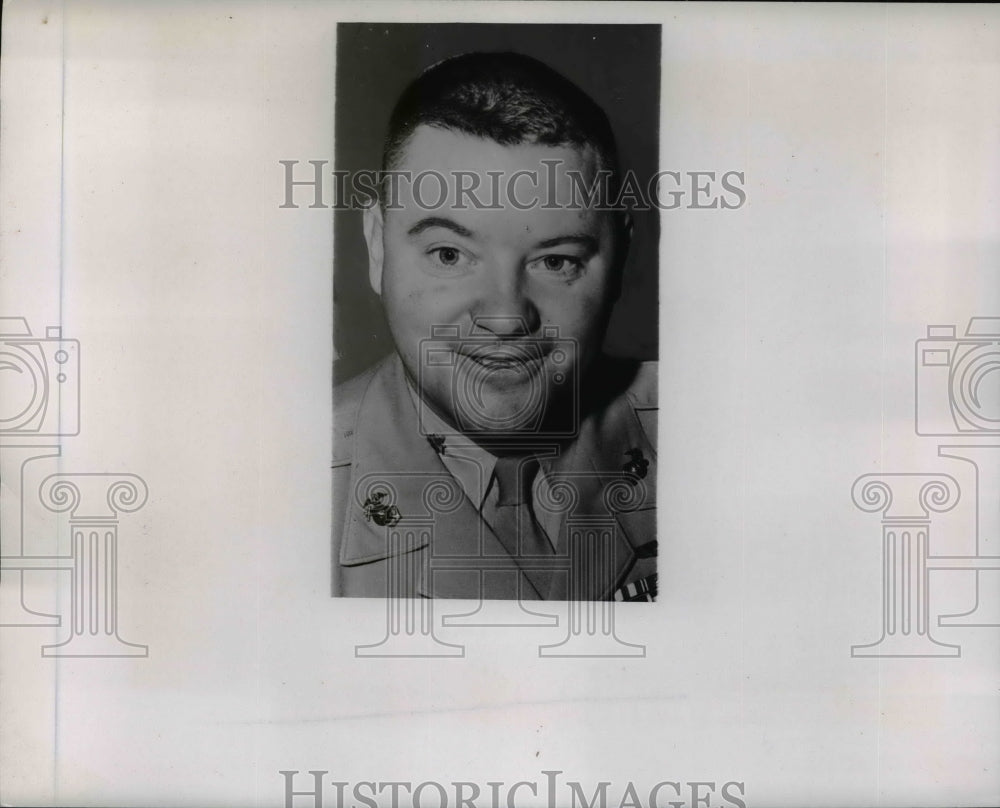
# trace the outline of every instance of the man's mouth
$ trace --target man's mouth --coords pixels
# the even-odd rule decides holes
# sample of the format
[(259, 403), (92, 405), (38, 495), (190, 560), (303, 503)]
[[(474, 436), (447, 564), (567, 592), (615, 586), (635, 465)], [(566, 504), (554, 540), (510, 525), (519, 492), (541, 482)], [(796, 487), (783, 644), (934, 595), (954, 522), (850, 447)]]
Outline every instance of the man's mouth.
[(475, 346), (459, 348), (458, 353), (463, 357), (469, 359), (477, 365), (492, 372), (529, 375), (535, 373), (544, 362), (544, 353), (539, 345), (516, 345), (492, 344), (491, 345)]

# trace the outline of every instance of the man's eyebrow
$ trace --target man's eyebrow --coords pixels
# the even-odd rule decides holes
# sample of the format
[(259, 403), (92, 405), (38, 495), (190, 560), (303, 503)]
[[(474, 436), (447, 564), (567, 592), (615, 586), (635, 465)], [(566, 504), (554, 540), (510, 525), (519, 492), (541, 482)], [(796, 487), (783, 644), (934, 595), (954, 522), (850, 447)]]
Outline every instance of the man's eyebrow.
[(444, 217), (426, 217), (416, 222), (407, 232), (408, 235), (413, 236), (421, 233), (430, 228), (439, 227), (447, 229), (462, 237), (470, 238), (474, 237), (473, 232), (463, 226), (452, 220)]
[(588, 234), (581, 233), (579, 234), (569, 234), (546, 239), (541, 241), (536, 244), (536, 248), (548, 248), (558, 246), (565, 244), (577, 244), (583, 246), (588, 252), (595, 253), (599, 251), (599, 244), (596, 238)]

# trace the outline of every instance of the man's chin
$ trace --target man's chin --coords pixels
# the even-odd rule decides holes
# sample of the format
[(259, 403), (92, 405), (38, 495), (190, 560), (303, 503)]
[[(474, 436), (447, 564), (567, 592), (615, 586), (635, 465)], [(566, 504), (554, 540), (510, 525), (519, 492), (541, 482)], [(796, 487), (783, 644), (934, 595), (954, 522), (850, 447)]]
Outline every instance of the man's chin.
[(525, 435), (537, 432), (541, 423), (541, 414), (537, 406), (525, 406), (521, 407), (511, 406), (485, 406), (481, 407), (460, 407), (457, 412), (460, 429), (467, 432), (497, 437)]
[(454, 385), (451, 392), (450, 411), (454, 413), (456, 426), (462, 431), (500, 435), (507, 433), (521, 434), (534, 431), (539, 428), (545, 404), (545, 389), (537, 378), (521, 379), (507, 379), (503, 373), (493, 373), (487, 384), (476, 384), (474, 377), (460, 378), (461, 383)]

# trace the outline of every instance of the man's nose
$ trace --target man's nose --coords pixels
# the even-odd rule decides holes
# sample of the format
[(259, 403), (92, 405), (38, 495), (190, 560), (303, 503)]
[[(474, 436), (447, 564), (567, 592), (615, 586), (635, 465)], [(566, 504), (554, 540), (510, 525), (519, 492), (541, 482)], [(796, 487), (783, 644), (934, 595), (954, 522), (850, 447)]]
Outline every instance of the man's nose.
[(495, 274), (484, 289), (472, 312), (473, 336), (491, 336), (499, 338), (512, 338), (528, 336), (535, 332), (540, 324), (540, 316), (538, 310), (526, 289), (523, 277), (516, 271)]

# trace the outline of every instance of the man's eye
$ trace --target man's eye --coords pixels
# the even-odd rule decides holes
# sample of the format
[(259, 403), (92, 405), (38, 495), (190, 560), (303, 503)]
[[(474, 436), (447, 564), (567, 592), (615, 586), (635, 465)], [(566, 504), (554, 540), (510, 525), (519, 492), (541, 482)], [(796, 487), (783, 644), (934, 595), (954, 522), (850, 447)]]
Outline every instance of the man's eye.
[(457, 248), (451, 247), (439, 247), (431, 250), (430, 254), (436, 257), (439, 264), (446, 266), (456, 266), (462, 261), (462, 253)]
[(580, 259), (572, 256), (564, 255), (546, 255), (536, 261), (535, 265), (549, 273), (565, 275), (574, 275), (578, 273), (582, 270), (584, 262)]

